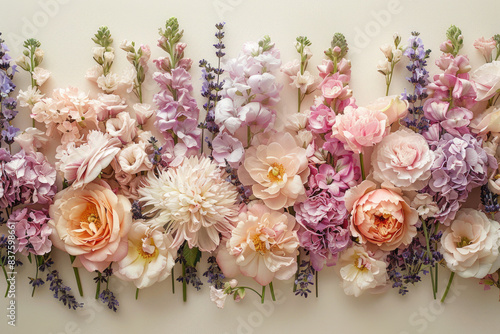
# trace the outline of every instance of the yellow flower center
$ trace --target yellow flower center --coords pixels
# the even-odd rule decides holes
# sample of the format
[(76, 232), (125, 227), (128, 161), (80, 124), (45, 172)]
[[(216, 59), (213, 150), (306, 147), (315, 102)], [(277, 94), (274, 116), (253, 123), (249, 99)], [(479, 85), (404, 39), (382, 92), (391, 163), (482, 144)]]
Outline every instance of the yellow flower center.
[(360, 271), (365, 272), (369, 270), (366, 266), (364, 261), (363, 260), (360, 256), (357, 256), (354, 261), (354, 266), (356, 266)]
[(158, 250), (154, 244), (154, 242), (150, 237), (151, 245), (155, 246), (154, 247), (154, 251), (151, 253), (145, 252), (142, 246), (142, 244), (137, 247), (138, 252), (141, 257), (146, 260), (157, 256), (158, 252)]
[(466, 237), (461, 237), (461, 240), (457, 243), (457, 247), (460, 248), (462, 248), (471, 244), (472, 242)]
[(267, 252), (267, 250), (265, 242), (260, 239), (260, 234), (256, 234), (252, 239), (253, 245), (254, 243), (255, 250), (261, 254), (263, 254)]
[(283, 180), (283, 176), (285, 173), (285, 169), (282, 164), (274, 163), (269, 167), (268, 178), (273, 182), (281, 181)]
[(375, 230), (378, 235), (382, 237), (390, 236), (400, 229), (402, 225), (398, 220), (391, 215), (386, 213), (384, 213), (379, 215), (375, 215), (374, 220), (374, 225), (371, 229)]
[(80, 216), (80, 223), (82, 227), (88, 231), (89, 230), (95, 233), (101, 228), (102, 224), (96, 206), (93, 204), (88, 204), (86, 209), (84, 210)]
[(496, 180), (500, 179), (500, 174), (498, 174), (494, 176), (493, 179)]

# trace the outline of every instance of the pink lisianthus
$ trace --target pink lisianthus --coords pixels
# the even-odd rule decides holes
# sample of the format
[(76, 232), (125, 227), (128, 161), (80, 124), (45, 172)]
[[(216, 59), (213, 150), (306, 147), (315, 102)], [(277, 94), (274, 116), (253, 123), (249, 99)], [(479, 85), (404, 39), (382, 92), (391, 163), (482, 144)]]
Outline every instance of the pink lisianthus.
[(131, 115), (127, 112), (120, 112), (115, 118), (109, 119), (106, 123), (106, 131), (111, 137), (115, 137), (119, 139), (124, 144), (129, 143), (135, 139), (138, 130), (136, 121), (129, 116)]
[(377, 189), (375, 183), (366, 180), (357, 186), (348, 190), (345, 196), (346, 209), (351, 212), (351, 232), (354, 237), (358, 237), (361, 244), (367, 244), (371, 246), (375, 246), (384, 251), (389, 251), (397, 248), (402, 245), (409, 245), (414, 237), (417, 233), (416, 226), (418, 222), (418, 214), (415, 209), (411, 208), (404, 198), (393, 190), (385, 189)]
[(288, 133), (276, 133), (271, 136), (267, 145), (252, 146), (246, 151), (244, 163), (242, 167), (238, 169), (238, 176), (243, 185), (252, 186), (252, 190), (255, 196), (260, 199), (270, 208), (276, 210), (293, 205), (297, 201), (305, 200), (305, 191), (304, 184), (307, 180), (309, 172), (305, 149), (297, 145), (294, 138)]
[(51, 240), (54, 246), (78, 258), (82, 265), (90, 272), (97, 270), (102, 272), (112, 261), (119, 261), (127, 255), (127, 235), (132, 221), (131, 204), (125, 196), (115, 195), (104, 181), (91, 183), (80, 189), (72, 187), (67, 188), (56, 195), (54, 204), (50, 206), (49, 212), (51, 219), (48, 224), (52, 227)]
[(244, 150), (243, 145), (241, 141), (225, 132), (222, 132), (217, 135), (212, 142), (213, 151), (212, 152), (215, 161), (216, 161), (222, 166), (226, 166), (226, 161), (230, 166), (237, 169), (244, 155)]
[(481, 37), (474, 41), (474, 42), (473, 46), (478, 50), (479, 50), (485, 59), (486, 62), (491, 62), (492, 60), (492, 53), (493, 51), (496, 47), (496, 41), (492, 38), (486, 39), (483, 37)]
[(500, 88), (500, 61), (493, 61), (493, 62), (485, 64), (480, 67), (471, 74), (471, 79), (474, 83), (474, 87), (477, 94), (476, 101), (484, 101), (489, 99), (499, 92)]
[(47, 210), (34, 210), (25, 208), (14, 211), (10, 216), (6, 226), (14, 226), (14, 228), (16, 239), (16, 251), (21, 253), (26, 256), (30, 253), (37, 255), (43, 255), (50, 252), (51, 250), (52, 243), (49, 238), (51, 234), (52, 230), (48, 223), (49, 219)]
[(389, 122), (387, 115), (381, 112), (361, 107), (356, 108), (348, 106), (344, 109), (344, 114), (337, 115), (335, 124), (333, 125), (332, 132), (332, 137), (337, 139), (344, 143), (345, 147), (357, 154), (362, 153), (365, 147), (370, 147), (375, 145), (380, 142), (387, 133), (387, 129)]
[(87, 143), (75, 148), (69, 145), (65, 152), (60, 152), (61, 160), (57, 167), (63, 173), (66, 180), (73, 183), (73, 188), (79, 188), (97, 178), (103, 169), (108, 166), (120, 150), (121, 144), (119, 138), (110, 138), (109, 135), (96, 131), (91, 131), (87, 137)]
[(296, 259), (299, 242), (297, 235), (297, 225), (293, 216), (287, 213), (272, 210), (260, 203), (249, 204), (247, 211), (239, 214), (237, 224), (225, 245), (221, 245), (217, 257), (218, 264), (226, 277), (234, 277), (240, 273), (253, 278), (262, 286), (268, 285), (273, 279), (286, 280), (293, 276), (297, 269)]

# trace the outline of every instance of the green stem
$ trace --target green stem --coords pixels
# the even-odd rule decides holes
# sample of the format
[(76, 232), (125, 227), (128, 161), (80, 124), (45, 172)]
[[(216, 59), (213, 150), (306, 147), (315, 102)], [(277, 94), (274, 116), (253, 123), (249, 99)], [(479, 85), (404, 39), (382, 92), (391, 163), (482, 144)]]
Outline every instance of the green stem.
[(7, 297), (9, 289), (10, 289), (10, 285), (11, 285), (10, 281), (8, 280), (9, 278), (5, 268), (4, 263), (3, 261), (0, 261), (1, 266), (5, 276), (7, 284), (7, 288), (5, 294), (4, 298), (5, 297)]
[(204, 148), (204, 133), (205, 129), (203, 128), (202, 127), (201, 136), (200, 152), (202, 154), (203, 154)]
[[(77, 267), (73, 267), (73, 269), (74, 273), (78, 288), (79, 293), (82, 298), (83, 296), (83, 291), (80, 278), (79, 271)], [(71, 264), (73, 264), (73, 263), (76, 258), (75, 256), (70, 255)]]
[[(435, 265), (435, 290), (437, 294), (438, 280), (438, 270), (439, 266), (437, 262)], [(431, 269), (432, 271), (432, 268)]]
[(301, 98), (301, 93), (300, 89), (296, 90), (298, 91), (298, 113), (300, 113), (301, 101), (302, 103)]
[(183, 286), (183, 301), (186, 302), (187, 300), (187, 291), (186, 274), (186, 267), (185, 263), (182, 264), (182, 268)]
[(174, 282), (175, 284), (174, 272), (174, 268), (172, 267), (171, 275), (172, 289), (172, 293), (175, 294), (175, 286)]
[(362, 176), (362, 180), (364, 181), (366, 179), (364, 167), (364, 160), (363, 153), (359, 153), (360, 165)]
[(100, 292), (101, 276), (102, 276), (101, 272), (98, 272), (98, 279), (97, 283), (95, 299), (97, 300), (99, 297)]
[[(430, 261), (433, 257), (430, 248), (430, 244), (429, 237), (425, 220), (422, 220), (422, 225), (426, 242), (427, 253)], [(433, 296), (436, 300), (437, 286), (436, 282), (437, 283), (434, 278), (434, 273), (432, 269), (432, 267), (430, 271), (431, 275), (431, 277)]]
[(269, 286), (270, 290), (272, 299), (274, 301), (276, 301), (274, 290), (272, 281), (271, 283), (270, 281)]
[(266, 286), (262, 286), (261, 301), (262, 305), (264, 303), (265, 295), (265, 290)]
[(250, 126), (247, 126), (247, 148), (250, 147), (251, 137), (251, 133)]
[(318, 271), (315, 271), (315, 288), (316, 298), (318, 298), (318, 289), (319, 291), (318, 284), (318, 278), (319, 274)]
[(299, 254), (297, 256), (297, 270), (295, 274), (295, 278), (293, 288), (293, 292), (296, 292), (297, 288), (297, 282), (299, 274), (300, 266), (300, 251)]
[[(39, 270), (39, 264), (40, 260), (39, 262), (39, 256), (35, 256), (35, 263), (36, 267), (35, 282), (38, 278)], [(31, 296), (33, 297), (35, 292), (36, 286), (37, 285), (33, 285), (32, 294)]]
[(454, 278), (455, 272), (451, 272), (450, 278), (448, 284), (444, 293), (441, 299), (441, 303), (443, 303), (445, 300), (449, 291)]
[(261, 293), (260, 293), (254, 289), (250, 287), (245, 286), (241, 286), (237, 288), (239, 288), (248, 289), (252, 291), (258, 295), (258, 296), (262, 298), (262, 297)]
[(136, 291), (135, 298), (137, 301), (139, 294), (139, 290), (137, 287)]

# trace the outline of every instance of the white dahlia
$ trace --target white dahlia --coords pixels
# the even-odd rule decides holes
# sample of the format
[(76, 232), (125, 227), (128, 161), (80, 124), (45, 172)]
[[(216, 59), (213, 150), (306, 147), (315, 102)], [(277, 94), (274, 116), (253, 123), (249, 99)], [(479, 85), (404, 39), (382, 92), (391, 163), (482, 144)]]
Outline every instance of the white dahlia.
[(220, 243), (220, 233), (225, 237), (229, 237), (238, 213), (238, 206), (236, 202), (238, 194), (236, 187), (225, 180), (225, 172), (207, 158), (194, 156), (185, 157), (180, 165), (161, 172), (156, 176), (153, 172), (149, 173), (146, 179), (146, 185), (138, 191), (146, 207), (146, 214), (154, 214), (154, 220), (157, 224), (165, 226), (167, 231), (174, 236), (172, 247), (177, 248), (186, 240), (190, 248), (197, 247), (203, 251), (213, 251)]

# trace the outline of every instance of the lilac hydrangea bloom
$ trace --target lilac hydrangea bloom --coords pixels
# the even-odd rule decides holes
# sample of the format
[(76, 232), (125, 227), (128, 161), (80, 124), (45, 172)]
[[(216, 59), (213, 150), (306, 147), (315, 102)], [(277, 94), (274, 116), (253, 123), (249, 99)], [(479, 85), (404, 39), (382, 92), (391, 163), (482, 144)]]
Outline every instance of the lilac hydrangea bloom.
[(8, 221), (8, 224), (14, 224), (15, 228), (16, 244), (16, 250), (26, 256), (28, 253), (32, 253), (36, 255), (43, 255), (50, 252), (52, 244), (49, 238), (51, 234), (51, 228), (48, 224), (49, 218), (47, 210), (35, 210), (24, 208), (19, 210), (15, 210), (11, 215)]

